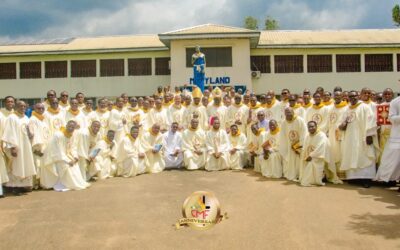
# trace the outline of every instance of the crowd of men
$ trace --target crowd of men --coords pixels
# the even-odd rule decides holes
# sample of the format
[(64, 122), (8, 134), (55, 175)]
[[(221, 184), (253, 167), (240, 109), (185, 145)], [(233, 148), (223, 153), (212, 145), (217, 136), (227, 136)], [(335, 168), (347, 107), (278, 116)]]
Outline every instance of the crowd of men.
[[(0, 113), (0, 135), (1, 143), (0, 166), (0, 180), (6, 192), (18, 195), (40, 188), (61, 191), (86, 189), (93, 182), (116, 176), (129, 177), (147, 173), (158, 173), (166, 169), (179, 168), (190, 170), (204, 169), (208, 171), (250, 168), (268, 178), (283, 178), (297, 182), (302, 186), (324, 185), (326, 181), (339, 185), (344, 180), (356, 180), (365, 187), (370, 187), (372, 180), (396, 183), (400, 176), (400, 97), (395, 98), (392, 89), (386, 89), (381, 93), (376, 93), (367, 88), (357, 91), (344, 91), (337, 86), (332, 93), (320, 87), (313, 93), (307, 88), (300, 94), (293, 94), (287, 89), (282, 89), (279, 101), (273, 90), (259, 96), (229, 87), (208, 88), (202, 93), (199, 88), (175, 88), (174, 92), (167, 87), (159, 87), (154, 95), (147, 97), (129, 97), (126, 93), (112, 101), (105, 98), (98, 99), (95, 110), (92, 98), (87, 100), (82, 92), (71, 98), (64, 90), (58, 97), (54, 90), (48, 91), (46, 101), (34, 104), (32, 113), (27, 112), (27, 103), (10, 96), (5, 97), (5, 106)], [(389, 112), (384, 116), (381, 108), (389, 107)], [(4, 195), (0, 184), (0, 197)], [(380, 121), (381, 116), (387, 122)]]

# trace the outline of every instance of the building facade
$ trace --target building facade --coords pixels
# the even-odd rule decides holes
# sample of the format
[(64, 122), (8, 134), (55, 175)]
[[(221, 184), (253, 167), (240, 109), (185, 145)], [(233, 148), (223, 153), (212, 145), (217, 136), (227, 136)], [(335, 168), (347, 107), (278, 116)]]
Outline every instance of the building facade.
[(258, 94), (271, 90), (279, 92), (283, 87), (299, 93), (305, 88), (315, 89), (318, 85), (330, 90), (339, 85), (348, 90), (366, 87), (379, 91), (387, 87), (397, 90), (400, 70), (400, 30), (395, 29), (379, 30), (300, 31), (256, 31), (219, 25), (207, 24), (155, 35), (118, 36), (27, 42), (0, 45), (0, 90), (3, 96), (10, 95), (20, 98), (36, 99), (44, 97), (47, 90), (53, 89), (58, 92), (65, 90), (72, 94), (82, 92), (91, 97), (111, 97), (126, 93), (133, 96), (141, 96), (153, 94), (157, 86), (180, 86), (191, 83), (193, 71), (190, 61), (195, 46), (199, 45), (206, 56), (206, 85), (230, 85), (248, 89)]

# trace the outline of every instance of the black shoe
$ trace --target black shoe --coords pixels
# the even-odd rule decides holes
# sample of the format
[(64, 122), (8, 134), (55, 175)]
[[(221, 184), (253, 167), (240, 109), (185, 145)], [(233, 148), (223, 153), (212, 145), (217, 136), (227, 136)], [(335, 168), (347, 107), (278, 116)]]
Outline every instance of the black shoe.
[(0, 195), (0, 199), (2, 198), (6, 198), (5, 197), (4, 195)]
[(362, 184), (364, 188), (370, 188), (371, 186), (371, 180), (367, 179), (362, 181), (364, 182)]
[(19, 187), (15, 187), (13, 188), (12, 189), (12, 194), (15, 196), (19, 196), (23, 195), (23, 194), (20, 189)]

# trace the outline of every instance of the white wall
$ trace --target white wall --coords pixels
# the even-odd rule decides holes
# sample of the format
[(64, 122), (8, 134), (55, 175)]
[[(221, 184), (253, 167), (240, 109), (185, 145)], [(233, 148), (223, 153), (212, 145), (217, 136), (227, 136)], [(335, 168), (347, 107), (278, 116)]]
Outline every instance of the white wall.
[(181, 85), (185, 83), (189, 83), (191, 77), (193, 77), (193, 67), (187, 68), (186, 65), (186, 48), (198, 45), (202, 47), (232, 47), (232, 67), (206, 67), (206, 77), (222, 77), (226, 76), (230, 77), (230, 84), (237, 85), (245, 85), (249, 88), (251, 88), (250, 61), (250, 43), (249, 39), (211, 39), (207, 40), (179, 40), (171, 41), (171, 83), (173, 86), (177, 85)]
[[(50, 89), (54, 89), (58, 93), (64, 90), (69, 92), (71, 96), (78, 92), (82, 92), (91, 97), (112, 96), (118, 96), (125, 91), (128, 95), (137, 96), (149, 95), (154, 94), (158, 85), (170, 85), (171, 75), (155, 76), (155, 57), (170, 57), (169, 51), (162, 51), (160, 52), (144, 52), (124, 53), (102, 54), (74, 55), (21, 56), (17, 57), (0, 57), (0, 62), (17, 62), (17, 78), (19, 78), (18, 62), (42, 61), (42, 79), (26, 79), (0, 80), (0, 92), (3, 96), (12, 95), (18, 98), (42, 98), (46, 96), (46, 92)], [(87, 59), (97, 59), (97, 77), (71, 78), (69, 73), (67, 78), (44, 78), (44, 61), (68, 60), (68, 65), (70, 66), (70, 60), (84, 60)], [(100, 59), (125, 59), (125, 76), (111, 77), (100, 77)], [(146, 76), (128, 76), (127, 58), (152, 58), (152, 75)], [(67, 68), (70, 73), (70, 67)]]
[[(400, 53), (400, 49), (396, 48), (372, 48), (366, 49), (358, 48), (350, 49), (257, 49), (251, 50), (251, 55), (271, 55), (271, 67), (272, 73), (263, 73), (259, 79), (253, 78), (252, 82), (255, 93), (259, 94), (271, 89), (278, 93), (284, 88), (288, 88), (295, 93), (301, 93), (306, 88), (313, 90), (320, 85), (331, 92), (335, 86), (340, 86), (345, 90), (359, 90), (364, 87), (368, 87), (379, 92), (388, 87), (393, 89), (397, 93), (400, 89), (399, 81), (400, 79), (400, 74), (397, 70), (397, 54)], [(307, 59), (306, 55), (311, 55), (314, 54), (329, 54), (333, 55), (333, 73), (293, 73), (283, 74), (281, 73), (275, 74), (274, 70), (273, 55), (303, 55), (304, 63), (304, 70), (307, 71)], [(378, 54), (385, 54), (389, 53), (393, 54), (393, 62), (394, 72), (364, 72), (364, 54)], [(335, 54), (361, 54), (361, 72), (341, 73), (336, 72)]]

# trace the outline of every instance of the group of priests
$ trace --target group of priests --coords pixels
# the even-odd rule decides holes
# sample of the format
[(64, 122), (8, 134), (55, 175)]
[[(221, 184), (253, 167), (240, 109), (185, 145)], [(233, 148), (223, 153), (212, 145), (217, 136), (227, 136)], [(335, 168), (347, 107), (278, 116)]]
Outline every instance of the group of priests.
[(54, 90), (48, 91), (45, 101), (34, 104), (32, 113), (28, 112), (26, 103), (11, 96), (6, 96), (0, 114), (0, 198), (5, 190), (17, 196), (38, 188), (61, 191), (86, 189), (92, 182), (116, 176), (129, 177), (147, 173), (158, 173), (166, 169), (206, 170), (211, 171), (250, 168), (268, 178), (284, 178), (298, 183), (302, 186), (324, 185), (327, 181), (338, 185), (344, 180), (356, 180), (366, 188), (371, 185), (371, 180), (396, 183), (400, 177), (400, 100), (391, 89), (386, 89), (381, 93), (376, 93), (367, 88), (357, 91), (344, 91), (337, 86), (332, 93), (319, 87), (313, 93), (307, 88), (300, 94), (292, 94), (287, 88), (281, 91), (279, 101), (273, 90), (259, 96), (229, 87), (208, 88), (203, 92), (198, 88), (175, 88), (174, 92), (167, 88), (159, 87), (154, 95), (146, 97), (129, 97), (125, 93), (113, 101), (103, 98), (97, 100), (96, 110), (92, 99), (85, 99), (84, 93), (79, 93), (72, 99), (65, 90), (58, 97)]

